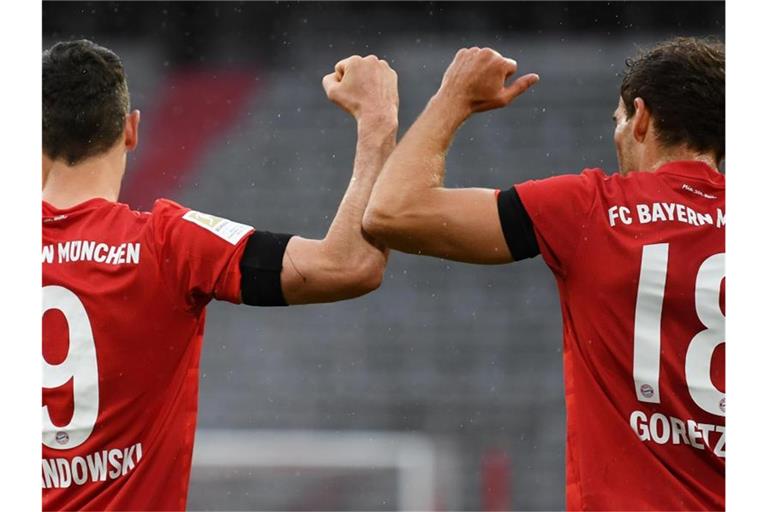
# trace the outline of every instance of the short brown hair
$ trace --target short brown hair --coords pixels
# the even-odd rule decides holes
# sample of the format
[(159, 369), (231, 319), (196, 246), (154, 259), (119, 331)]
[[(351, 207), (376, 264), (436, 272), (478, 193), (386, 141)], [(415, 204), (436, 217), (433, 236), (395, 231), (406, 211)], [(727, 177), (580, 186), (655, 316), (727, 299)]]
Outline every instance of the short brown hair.
[(661, 43), (626, 62), (627, 67), (621, 86), (621, 95), (629, 118), (635, 114), (634, 99), (638, 97), (643, 99), (651, 114), (661, 143), (667, 147), (682, 144), (700, 151), (715, 151), (718, 162), (725, 156), (725, 51), (723, 43), (713, 38), (678, 37)]
[(125, 73), (119, 57), (110, 50), (85, 39), (58, 43), (42, 53), (42, 81), (43, 89), (42, 106), (43, 152), (53, 159), (64, 158), (70, 166), (103, 152), (112, 147), (123, 132), (125, 118), (129, 108), (129, 95)]

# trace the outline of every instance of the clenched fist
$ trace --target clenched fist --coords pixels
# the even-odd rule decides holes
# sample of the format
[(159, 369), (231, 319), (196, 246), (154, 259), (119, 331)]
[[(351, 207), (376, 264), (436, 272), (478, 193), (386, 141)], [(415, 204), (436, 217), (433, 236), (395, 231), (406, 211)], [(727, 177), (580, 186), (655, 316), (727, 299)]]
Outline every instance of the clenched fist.
[(539, 80), (539, 76), (535, 74), (528, 74), (518, 78), (508, 86), (504, 85), (507, 79), (518, 70), (516, 61), (504, 57), (493, 49), (472, 47), (459, 50), (444, 75), (438, 95), (444, 97), (465, 113), (479, 112), (506, 106)]
[(397, 85), (397, 74), (386, 61), (379, 59), (373, 54), (363, 58), (355, 55), (338, 62), (335, 67), (335, 71), (325, 76), (322, 82), (328, 98), (355, 117), (359, 121), (367, 118), (397, 122), (397, 116), (399, 101)]

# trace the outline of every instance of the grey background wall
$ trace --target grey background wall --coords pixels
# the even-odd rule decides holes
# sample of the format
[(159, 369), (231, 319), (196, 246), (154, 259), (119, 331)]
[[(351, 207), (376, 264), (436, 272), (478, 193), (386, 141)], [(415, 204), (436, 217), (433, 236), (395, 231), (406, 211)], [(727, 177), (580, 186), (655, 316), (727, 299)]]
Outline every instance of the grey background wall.
[[(156, 100), (174, 69), (245, 70), (256, 78), (235, 118), (208, 140), (204, 150), (183, 169), (161, 169), (174, 177), (172, 186), (156, 191), (193, 208), (253, 224), (258, 228), (322, 237), (350, 176), (355, 140), (354, 122), (325, 99), (319, 80), (337, 61), (351, 53), (374, 54), (387, 59), (399, 73), (402, 135), (439, 84), (442, 73), (460, 46), (490, 46), (518, 61), (521, 72), (537, 71), (543, 80), (510, 108), (473, 117), (461, 130), (448, 157), (447, 184), (504, 188), (518, 182), (593, 167), (615, 170), (611, 114), (616, 105), (623, 62), (639, 48), (673, 35), (712, 34), (724, 37), (723, 2), (649, 3), (249, 3), (45, 3), (43, 47), (63, 38), (89, 37), (123, 56), (135, 104), (156, 135), (162, 127)], [(459, 488), (445, 494), (442, 506), (448, 509), (482, 509), (481, 463), (485, 453), (502, 451), (509, 459), (512, 509), (561, 509), (564, 505), (564, 404), (562, 384), (560, 308), (553, 278), (540, 258), (500, 267), (480, 267), (394, 253), (380, 291), (347, 303), (275, 309), (254, 309), (214, 303), (209, 309), (201, 373), (199, 426), (205, 428), (357, 430), (368, 429), (423, 433), (454, 448)], [(218, 508), (255, 507), (314, 508), (296, 498), (300, 478), (287, 473), (260, 491), (265, 499), (242, 503), (247, 479), (222, 490)], [(376, 487), (359, 485), (355, 508), (390, 508), (387, 484)], [(135, 178), (131, 167), (156, 140), (150, 135), (131, 159), (125, 185)], [(211, 506), (197, 490), (192, 485), (189, 508)], [(166, 151), (184, 151), (183, 132), (178, 141), (163, 142)], [(316, 507), (347, 507), (348, 502), (329, 500)], [(136, 197), (139, 202), (157, 194), (151, 189)]]

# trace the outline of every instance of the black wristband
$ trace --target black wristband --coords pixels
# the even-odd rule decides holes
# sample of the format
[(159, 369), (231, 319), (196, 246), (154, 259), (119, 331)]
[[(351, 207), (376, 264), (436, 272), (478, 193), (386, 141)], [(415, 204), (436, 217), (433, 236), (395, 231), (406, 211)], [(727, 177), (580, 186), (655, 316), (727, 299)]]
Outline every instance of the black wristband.
[(288, 242), (293, 235), (260, 231), (255, 231), (250, 235), (240, 262), (241, 278), (241, 297), (244, 304), (255, 306), (286, 306), (287, 304), (283, 295), (280, 276), (283, 258)]
[(498, 194), (497, 204), (501, 224), (504, 236), (510, 251), (515, 261), (537, 256), (540, 252), (533, 228), (532, 222), (515, 188), (515, 186)]

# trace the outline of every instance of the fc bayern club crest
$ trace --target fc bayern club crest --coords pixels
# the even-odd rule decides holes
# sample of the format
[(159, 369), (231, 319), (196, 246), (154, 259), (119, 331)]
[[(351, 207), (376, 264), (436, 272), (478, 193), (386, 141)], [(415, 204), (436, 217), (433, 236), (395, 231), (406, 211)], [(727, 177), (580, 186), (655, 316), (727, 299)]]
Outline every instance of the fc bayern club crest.
[(654, 394), (654, 390), (652, 386), (648, 384), (644, 384), (640, 387), (640, 391), (643, 396), (647, 398), (651, 398)]

